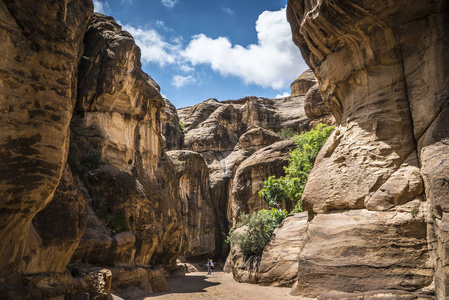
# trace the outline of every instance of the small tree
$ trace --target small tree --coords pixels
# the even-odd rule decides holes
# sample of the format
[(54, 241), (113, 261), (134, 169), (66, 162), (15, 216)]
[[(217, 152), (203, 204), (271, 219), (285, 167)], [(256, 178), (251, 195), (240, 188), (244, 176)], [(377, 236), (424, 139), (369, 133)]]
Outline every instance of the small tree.
[(264, 183), (264, 188), (259, 191), (259, 196), (263, 198), (270, 206), (278, 206), (283, 202), (288, 200), (296, 203), (293, 212), (298, 212), (302, 211), (302, 207), (300, 201), (309, 175), (313, 167), (316, 158), (320, 150), (333, 131), (333, 126), (326, 126), (320, 123), (316, 128), (298, 135), (294, 137), (294, 141), (297, 147), (290, 154), (288, 166), (285, 167), (286, 176), (278, 178), (271, 176)]

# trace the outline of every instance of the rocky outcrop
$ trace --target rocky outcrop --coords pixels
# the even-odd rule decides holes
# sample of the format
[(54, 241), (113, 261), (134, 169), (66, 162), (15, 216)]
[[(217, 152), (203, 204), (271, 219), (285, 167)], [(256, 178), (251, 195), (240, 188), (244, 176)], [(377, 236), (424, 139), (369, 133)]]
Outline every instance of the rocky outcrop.
[(170, 151), (166, 153), (176, 168), (176, 177), (179, 184), (179, 197), (181, 201), (181, 214), (183, 218), (184, 238), (186, 244), (184, 256), (189, 262), (204, 261), (215, 255), (215, 244), (217, 226), (216, 212), (214, 208), (210, 194), (209, 186), (209, 171), (203, 157), (199, 154), (192, 151), (179, 150), (177, 151)]
[[(307, 267), (299, 270), (297, 294), (315, 296), (331, 289), (343, 291), (358, 290), (368, 291), (383, 288), (414, 291), (429, 285), (434, 277), (437, 298), (445, 299), (449, 295), (447, 259), (448, 255), (447, 206), (441, 195), (448, 193), (447, 187), (449, 160), (444, 159), (449, 155), (449, 125), (446, 113), (449, 101), (446, 75), (449, 69), (445, 53), (449, 50), (448, 3), (442, 0), (430, 2), (414, 1), (357, 1), (337, 2), (290, 0), (288, 6), (288, 18), (292, 28), (293, 38), (318, 79), (325, 104), (329, 107), (338, 125), (319, 155), (303, 194), (303, 207), (315, 216), (308, 229), (307, 241), (300, 255), (300, 262)], [(321, 239), (328, 220), (343, 219), (342, 227), (356, 225), (362, 237), (365, 230), (371, 237), (359, 240), (357, 248), (349, 248), (350, 242), (343, 244), (328, 243), (315, 252), (314, 240)], [(347, 252), (350, 262), (343, 259), (329, 259), (330, 268), (315, 263), (322, 250), (336, 254)], [(413, 204), (424, 216), (400, 213), (401, 208)], [(379, 244), (372, 245), (373, 231), (389, 250), (385, 254)], [(352, 209), (349, 219), (332, 211)], [(365, 214), (373, 214), (375, 224), (363, 220)], [(417, 258), (412, 261), (403, 261), (404, 253)], [(340, 282), (350, 276), (353, 285)], [(429, 268), (429, 264), (435, 267), (435, 276)], [(363, 279), (369, 269), (370, 279)]]
[(331, 113), (330, 109), (326, 105), (324, 102), (319, 89), (319, 84), (316, 84), (310, 88), (305, 96), (304, 106), (305, 114), (309, 118), (311, 127), (316, 127), (320, 123), (331, 125), (335, 125), (335, 120)]
[[(291, 150), (296, 147), (292, 139), (281, 141), (261, 149), (254, 153), (240, 164), (235, 174), (233, 182), (231, 210), (232, 220), (232, 224), (237, 224), (239, 215), (243, 213), (247, 214), (256, 211), (269, 208), (268, 204), (258, 195), (258, 191), (264, 187), (264, 183), (271, 175), (280, 176), (285, 176), (284, 168), (288, 163), (288, 158)], [(283, 208), (289, 211), (293, 210), (293, 203), (287, 202)]]
[(309, 90), (309, 89), (317, 83), (317, 79), (316, 79), (315, 75), (311, 69), (308, 69), (299, 76), (291, 85), (291, 96), (298, 96), (305, 95)]
[[(236, 243), (232, 243), (230, 254), (228, 258), (234, 279), (240, 282), (256, 283), (264, 285), (291, 287), (295, 283), (298, 276), (298, 257), (304, 238), (308, 223), (308, 215), (306, 211), (303, 213), (297, 213), (285, 219), (274, 231), (269, 242), (265, 247), (261, 257), (254, 257), (247, 258)], [(245, 234), (248, 227), (244, 226), (233, 231), (232, 239), (235, 240), (235, 236), (239, 234)]]
[(55, 2), (43, 4), (44, 1), (12, 1), (6, 0), (0, 2), (0, 13), (1, 25), (0, 32), (2, 55), (0, 62), (1, 131), (0, 136), (0, 194), (2, 198), (0, 224), (0, 234), (2, 238), (0, 249), (0, 277), (16, 270), (23, 259), (25, 244), (30, 231), (31, 219), (52, 200), (66, 161), (68, 146), (68, 130), (76, 93), (77, 65), (81, 57), (83, 49), (82, 38), (93, 8), (91, 1), (79, 0), (69, 2)]

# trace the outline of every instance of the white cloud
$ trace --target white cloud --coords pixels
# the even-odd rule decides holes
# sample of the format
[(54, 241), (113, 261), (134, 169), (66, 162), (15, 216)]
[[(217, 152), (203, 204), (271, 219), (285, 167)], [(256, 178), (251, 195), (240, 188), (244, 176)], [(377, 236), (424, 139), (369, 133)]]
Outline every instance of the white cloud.
[(178, 0), (161, 0), (162, 4), (167, 7), (169, 8), (173, 8), (176, 5), (177, 1)]
[(165, 25), (165, 22), (161, 20), (156, 20), (156, 22), (155, 23), (157, 28), (161, 28), (166, 32), (170, 32), (174, 31), (173, 29)]
[(226, 14), (233, 15), (236, 13), (230, 8), (222, 8), (222, 11), (226, 13)]
[(128, 25), (124, 25), (123, 29), (129, 32), (134, 38), (137, 44), (141, 48), (142, 58), (143, 63), (157, 63), (160, 67), (164, 67), (167, 64), (173, 64), (177, 62), (179, 54), (182, 48), (180, 44), (176, 43), (172, 43), (166, 42), (164, 38), (154, 29), (148, 29), (136, 28)]
[(290, 92), (285, 92), (282, 94), (277, 94), (275, 97), (276, 99), (281, 98), (289, 97), (291, 95)]
[(180, 88), (186, 86), (186, 85), (196, 83), (196, 81), (197, 81), (193, 75), (183, 76), (179, 75), (175, 75), (172, 79), (172, 85), (178, 88)]
[(289, 85), (298, 75), (307, 68), (305, 63), (299, 64), (302, 60), (299, 50), (292, 41), (290, 27), (286, 19), (286, 9), (284, 8), (278, 11), (265, 11), (259, 17), (256, 23), (256, 28), (258, 39), (258, 44), (252, 44), (246, 47), (239, 45), (233, 45), (229, 39), (224, 37), (213, 39), (203, 34), (195, 35), (182, 54), (185, 59), (194, 65), (203, 64), (210, 65), (211, 68), (224, 76), (232, 75), (240, 78), (247, 84), (255, 84), (266, 88), (270, 87), (274, 89), (282, 89)]
[(111, 10), (108, 2), (107, 1), (93, 0), (94, 7), (94, 11), (103, 14), (110, 14)]

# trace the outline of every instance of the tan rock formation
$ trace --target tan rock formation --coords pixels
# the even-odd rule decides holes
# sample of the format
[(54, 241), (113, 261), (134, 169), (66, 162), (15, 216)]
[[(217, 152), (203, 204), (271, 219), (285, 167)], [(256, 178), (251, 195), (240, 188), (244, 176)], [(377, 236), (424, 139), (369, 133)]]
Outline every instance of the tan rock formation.
[[(127, 226), (132, 233), (118, 235), (95, 222), (88, 222), (88, 228), (74, 257), (74, 261), (98, 264), (111, 264), (121, 266), (146, 266), (150, 264), (174, 265), (177, 256), (182, 250), (180, 203), (177, 199), (178, 195), (178, 185), (175, 179), (173, 166), (165, 157), (161, 135), (160, 111), (165, 106), (157, 84), (141, 70), (140, 51), (130, 34), (122, 30), (111, 17), (95, 14), (85, 37), (86, 48), (80, 67), (79, 93), (75, 109), (76, 116), (72, 121), (71, 128), (73, 133), (70, 156), (71, 166), (80, 171), (93, 202), (91, 206), (99, 208), (95, 212), (104, 221), (122, 226)], [(101, 156), (104, 166), (96, 156)], [(82, 170), (90, 166), (91, 170)], [(92, 164), (97, 160), (97, 165)]]
[(0, 114), (0, 125), (2, 129), (0, 133), (0, 193), (2, 200), (0, 207), (0, 234), (2, 241), (0, 248), (0, 276), (16, 270), (23, 257), (24, 245), (27, 238), (32, 218), (51, 201), (65, 165), (68, 147), (68, 126), (71, 118), (76, 92), (77, 64), (81, 58), (83, 34), (93, 10), (92, 2), (88, 0), (77, 0), (69, 2), (55, 2), (43, 4), (43, 1), (14, 1), (6, 0), (0, 2), (0, 17), (2, 25), (0, 29), (2, 56), (0, 63)]
[[(269, 208), (268, 204), (258, 195), (258, 191), (264, 187), (264, 182), (268, 177), (273, 175), (277, 176), (281, 176), (285, 175), (284, 168), (288, 163), (287, 159), (291, 150), (296, 147), (292, 139), (275, 143), (259, 150), (246, 159), (239, 166), (235, 174), (233, 182), (231, 210), (232, 220), (232, 224), (236, 224), (241, 213), (249, 213)], [(286, 203), (284, 208), (290, 211), (293, 207), (293, 203)]]
[(262, 285), (281, 286), (291, 286), (295, 283), (298, 276), (298, 257), (306, 230), (308, 225), (308, 212), (298, 213), (286, 218), (274, 231), (270, 241), (264, 249), (259, 265), (258, 272), (258, 283)]
[[(430, 252), (427, 246), (425, 217), (427, 213), (424, 202), (420, 206), (420, 201), (417, 200), (404, 207), (400, 207), (397, 211), (383, 212), (360, 210), (351, 210), (347, 212), (337, 212), (329, 214), (318, 214), (309, 224), (299, 256), (298, 280), (292, 292), (304, 296), (315, 297), (324, 291), (335, 290), (348, 292), (359, 291), (371, 291), (384, 289), (413, 291), (430, 285), (433, 280), (433, 271), (429, 261)], [(414, 206), (419, 207), (419, 212), (414, 213)]]
[(176, 168), (176, 177), (179, 183), (179, 197), (181, 200), (181, 213), (183, 218), (184, 238), (186, 244), (184, 256), (189, 262), (193, 262), (197, 260), (203, 261), (210, 257), (214, 257), (215, 251), (215, 243), (217, 226), (216, 213), (212, 201), (209, 188), (209, 170), (203, 157), (198, 153), (191, 151), (179, 151), (170, 151), (166, 154), (174, 164)]
[(165, 108), (161, 112), (161, 132), (165, 140), (165, 149), (170, 150), (180, 150), (182, 146), (183, 140), (183, 133), (180, 129), (180, 121), (175, 107), (168, 99), (164, 99), (165, 104)]
[(309, 118), (311, 127), (315, 127), (320, 123), (331, 125), (335, 125), (335, 120), (331, 113), (331, 112), (324, 102), (319, 89), (319, 84), (317, 83), (310, 88), (306, 94), (304, 104), (305, 115)]
[(21, 272), (28, 274), (45, 273), (53, 273), (51, 272), (64, 273), (72, 255), (78, 246), (81, 237), (84, 233), (87, 219), (85, 198), (79, 189), (77, 179), (73, 177), (67, 165), (56, 190), (52, 201), (41, 211), (34, 217), (32, 223), (27, 241), (27, 245), (23, 261), (21, 268)]
[(299, 76), (291, 85), (291, 96), (296, 96), (305, 95), (309, 90), (309, 89), (317, 83), (317, 80), (312, 70), (308, 69)]
[[(234, 179), (238, 166), (256, 151), (280, 140), (272, 131), (279, 131), (286, 126), (296, 132), (300, 132), (309, 128), (309, 122), (304, 112), (304, 96), (275, 99), (269, 99), (253, 97), (248, 97), (237, 100), (219, 102), (215, 99), (210, 99), (194, 106), (180, 109), (178, 111), (179, 118), (185, 125), (185, 141), (183, 148), (199, 152), (204, 158), (210, 171), (210, 183), (211, 195), (215, 208), (218, 213), (217, 217), (220, 224), (220, 236), (217, 240), (217, 254), (226, 255), (226, 248), (224, 244), (224, 239), (229, 229), (228, 222), (233, 220), (233, 193)], [(282, 175), (265, 173), (266, 177), (259, 180), (266, 180), (269, 175)], [(283, 171), (281, 166), (278, 170)]]
[[(447, 187), (449, 160), (445, 159), (449, 152), (447, 145), (449, 137), (447, 112), (449, 88), (445, 74), (449, 73), (446, 53), (449, 49), (448, 2), (443, 0), (429, 2), (415, 1), (352, 1), (340, 2), (289, 0), (287, 15), (293, 31), (293, 38), (307, 62), (317, 76), (325, 103), (330, 108), (339, 125), (319, 155), (304, 192), (303, 206), (317, 215), (311, 224), (318, 225), (334, 215), (320, 215), (335, 210), (352, 209), (389, 210), (389, 212), (368, 212), (379, 215), (392, 214), (398, 205), (408, 205), (417, 198), (426, 200), (431, 210), (426, 218), (414, 219), (412, 223), (421, 229), (410, 235), (403, 229), (393, 232), (391, 239), (410, 241), (418, 251), (423, 248), (425, 222), (429, 222), (429, 248), (434, 250), (435, 259), (431, 256), (431, 263), (435, 265), (435, 291), (438, 298), (445, 299), (449, 294), (449, 279), (448, 257), (447, 202), (442, 195), (447, 195)], [(430, 283), (427, 272), (426, 263), (417, 258), (415, 266), (408, 266), (389, 254), (405, 251), (400, 247), (390, 249), (391, 253), (373, 254), (364, 265), (372, 266), (386, 265), (393, 262), (399, 271), (377, 268), (377, 281), (354, 280), (354, 286), (339, 284), (339, 280), (351, 274), (363, 275), (366, 268), (361, 266), (351, 270), (344, 264), (328, 261), (335, 266), (330, 270), (311, 263), (299, 273), (298, 293), (308, 294), (308, 288), (301, 288), (301, 282), (309, 287), (323, 286), (321, 292), (330, 289), (329, 282), (336, 281), (332, 288), (366, 290), (387, 287), (413, 290)], [(371, 246), (370, 241), (364, 240), (358, 244), (365, 250), (350, 255), (352, 267), (355, 261), (363, 259)], [(398, 214), (392, 220), (398, 223), (398, 229), (407, 226)], [(304, 247), (301, 262), (313, 260)], [(416, 275), (405, 280), (403, 276), (414, 267)], [(319, 231), (309, 231), (310, 240), (318, 239)], [(336, 245), (335, 253), (345, 251), (346, 245)], [(357, 228), (366, 230), (372, 226), (362, 222)], [(329, 271), (335, 276), (313, 276)], [(358, 210), (355, 214), (365, 214), (363, 210)], [(378, 218), (379, 226), (386, 223)], [(332, 250), (325, 247), (320, 251)], [(320, 278), (328, 279), (325, 284)]]

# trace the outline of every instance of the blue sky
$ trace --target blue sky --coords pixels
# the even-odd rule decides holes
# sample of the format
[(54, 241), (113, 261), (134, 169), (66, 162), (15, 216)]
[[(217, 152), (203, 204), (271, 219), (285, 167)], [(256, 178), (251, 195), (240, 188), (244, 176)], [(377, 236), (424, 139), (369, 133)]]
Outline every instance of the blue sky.
[(123, 27), (133, 35), (142, 52), (142, 60), (143, 70), (155, 79), (161, 87), (161, 93), (166, 97), (178, 108), (190, 106), (210, 98), (221, 100), (237, 99), (252, 95), (271, 98), (289, 94), (291, 82), (307, 68), (298, 49), (291, 40), (291, 32), (285, 16), (285, 8), (287, 0), (222, 0), (218, 1), (204, 0), (94, 0), (95, 10), (114, 17)]

